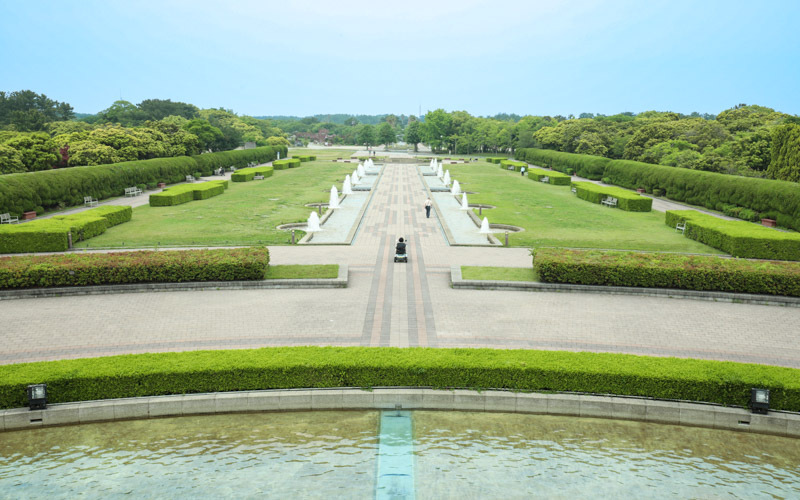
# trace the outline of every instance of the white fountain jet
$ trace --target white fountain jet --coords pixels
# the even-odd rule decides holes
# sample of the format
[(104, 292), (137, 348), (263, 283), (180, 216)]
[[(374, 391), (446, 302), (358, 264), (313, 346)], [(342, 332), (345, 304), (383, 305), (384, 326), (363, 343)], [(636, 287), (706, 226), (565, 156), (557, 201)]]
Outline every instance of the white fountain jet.
[(430, 162), (430, 167), (435, 170), (437, 168), (437, 164), (435, 159), (433, 157)]
[(491, 234), (492, 232), (489, 225), (488, 218), (484, 217), (483, 222), (482, 220), (481, 226), (479, 232), (481, 234)]
[(462, 196), (461, 205), (460, 209), (463, 210), (469, 210), (470, 207), (469, 207), (467, 199), (467, 193), (463, 191)]
[(453, 184), (451, 190), (452, 195), (457, 195), (461, 193), (459, 182), (457, 180), (453, 180)]
[(364, 164), (359, 164), (357, 168), (357, 173), (359, 178), (360, 178), (364, 177), (365, 173), (365, 169), (363, 165)]
[(354, 170), (350, 177), (351, 177), (351, 185), (353, 186), (357, 185), (360, 181), (360, 179), (359, 174), (357, 170)]
[(317, 232), (322, 231), (320, 225), (320, 221), (317, 212), (311, 212), (307, 222), (306, 232)]
[(437, 167), (433, 167), (436, 169), (437, 175), (440, 179), (443, 177), (443, 173), (441, 165), (437, 165)]
[(344, 181), (342, 193), (345, 195), (349, 195), (353, 194), (352, 189), (350, 178), (350, 175), (347, 175)]
[(449, 171), (448, 169), (445, 173), (443, 178), (442, 181), (445, 186), (449, 186), (451, 181)]
[(339, 208), (338, 197), (339, 199), (338, 192), (336, 186), (332, 186), (331, 190), (330, 191), (329, 209), (337, 209)]

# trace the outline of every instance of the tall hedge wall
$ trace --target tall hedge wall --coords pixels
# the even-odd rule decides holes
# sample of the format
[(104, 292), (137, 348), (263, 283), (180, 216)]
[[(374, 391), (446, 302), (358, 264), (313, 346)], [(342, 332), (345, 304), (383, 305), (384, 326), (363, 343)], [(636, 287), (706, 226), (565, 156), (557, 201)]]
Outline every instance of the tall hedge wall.
[(568, 168), (572, 169), (576, 175), (593, 180), (599, 180), (604, 177), (604, 172), (607, 165), (611, 160), (607, 158), (594, 156), (559, 152), (555, 151), (530, 148), (522, 148), (515, 151), (515, 157), (520, 160), (539, 166), (547, 166), (561, 172), (566, 172)]
[(99, 200), (124, 195), (125, 188), (137, 185), (163, 182), (170, 184), (184, 181), (186, 176), (198, 171), (209, 175), (214, 168), (232, 165), (242, 167), (253, 161), (261, 163), (272, 161), (278, 152), (286, 155), (287, 147), (263, 147), (254, 149), (211, 153), (190, 157), (161, 158), (112, 164), (4, 175), (0, 177), (0, 212), (21, 216), (23, 212), (43, 209), (47, 210), (82, 205), (84, 196), (92, 196)]

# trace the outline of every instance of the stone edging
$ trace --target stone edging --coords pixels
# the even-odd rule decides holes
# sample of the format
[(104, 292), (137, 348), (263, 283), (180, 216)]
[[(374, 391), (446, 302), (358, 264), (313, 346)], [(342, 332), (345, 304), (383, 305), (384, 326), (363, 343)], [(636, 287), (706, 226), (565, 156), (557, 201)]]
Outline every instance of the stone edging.
[(499, 290), (551, 292), (592, 293), (623, 295), (639, 295), (657, 297), (690, 299), (751, 304), (796, 307), (800, 307), (800, 298), (795, 297), (726, 292), (634, 287), (587, 285), (512, 281), (486, 280), (463, 280), (460, 266), (454, 265), (451, 268), (451, 286), (456, 289)]
[(337, 278), (329, 279), (284, 279), (249, 281), (218, 281), (174, 283), (150, 283), (107, 285), (6, 290), (0, 290), (0, 300), (40, 298), (72, 296), (148, 292), (232, 290), (275, 289), (304, 288), (346, 288), (348, 284), (348, 265), (339, 263), (339, 272)]
[(344, 410), (433, 410), (518, 413), (632, 420), (656, 423), (693, 426), (800, 438), (800, 414), (772, 411), (765, 415), (750, 413), (747, 409), (695, 403), (605, 396), (569, 394), (518, 393), (505, 391), (439, 390), (420, 388), (377, 388), (369, 391), (355, 388), (254, 391), (147, 397), (59, 404), (50, 405), (46, 410), (30, 410), (23, 408), (0, 411), (0, 432), (50, 426), (110, 421), (191, 415), (280, 411)]

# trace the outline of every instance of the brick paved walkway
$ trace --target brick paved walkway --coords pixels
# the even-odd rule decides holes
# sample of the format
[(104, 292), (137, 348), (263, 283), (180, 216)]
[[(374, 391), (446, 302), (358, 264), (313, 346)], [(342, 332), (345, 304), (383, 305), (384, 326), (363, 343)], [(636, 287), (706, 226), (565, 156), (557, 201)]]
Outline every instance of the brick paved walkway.
[[(349, 289), (303, 289), (144, 293), (5, 301), (0, 306), (0, 364), (128, 353), (296, 345), (473, 347), (581, 350), (742, 361), (800, 367), (800, 309), (649, 297), (501, 291), (452, 290), (449, 284), (450, 265), (529, 266), (531, 262), (527, 249), (447, 247), (437, 218), (425, 219), (423, 206), (427, 193), (413, 165), (388, 164), (352, 246), (300, 246), (271, 248), (272, 264), (348, 263), (350, 270)], [(409, 239), (409, 263), (392, 263), (394, 243), (400, 235)]]

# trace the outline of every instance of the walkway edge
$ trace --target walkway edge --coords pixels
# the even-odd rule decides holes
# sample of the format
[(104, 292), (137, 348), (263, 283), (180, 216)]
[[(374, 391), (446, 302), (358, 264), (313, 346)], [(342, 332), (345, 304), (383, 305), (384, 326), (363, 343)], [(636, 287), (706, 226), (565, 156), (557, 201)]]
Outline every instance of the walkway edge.
[(42, 411), (19, 408), (0, 411), (0, 431), (12, 431), (50, 426), (193, 415), (289, 411), (334, 410), (429, 410), (514, 413), (628, 420), (690, 426), (800, 438), (800, 414), (773, 410), (766, 414), (754, 414), (746, 409), (699, 403), (592, 395), (553, 393), (520, 393), (498, 390), (438, 390), (427, 388), (377, 388), (370, 390), (355, 388), (272, 390), (160, 396), (55, 404)]
[(339, 272), (337, 278), (329, 279), (284, 279), (249, 281), (222, 281), (171, 283), (148, 283), (48, 288), (25, 289), (15, 290), (0, 290), (0, 300), (40, 298), (91, 295), (119, 294), (124, 293), (189, 291), (226, 290), (294, 289), (347, 288), (349, 271), (347, 264), (339, 264)]
[(451, 268), (451, 284), (454, 289), (495, 290), (545, 292), (593, 293), (619, 295), (638, 295), (654, 297), (687, 299), (776, 306), (800, 307), (800, 297), (778, 296), (714, 291), (706, 291), (654, 288), (588, 285), (511, 281), (477, 280), (463, 280), (460, 266), (454, 264)]

